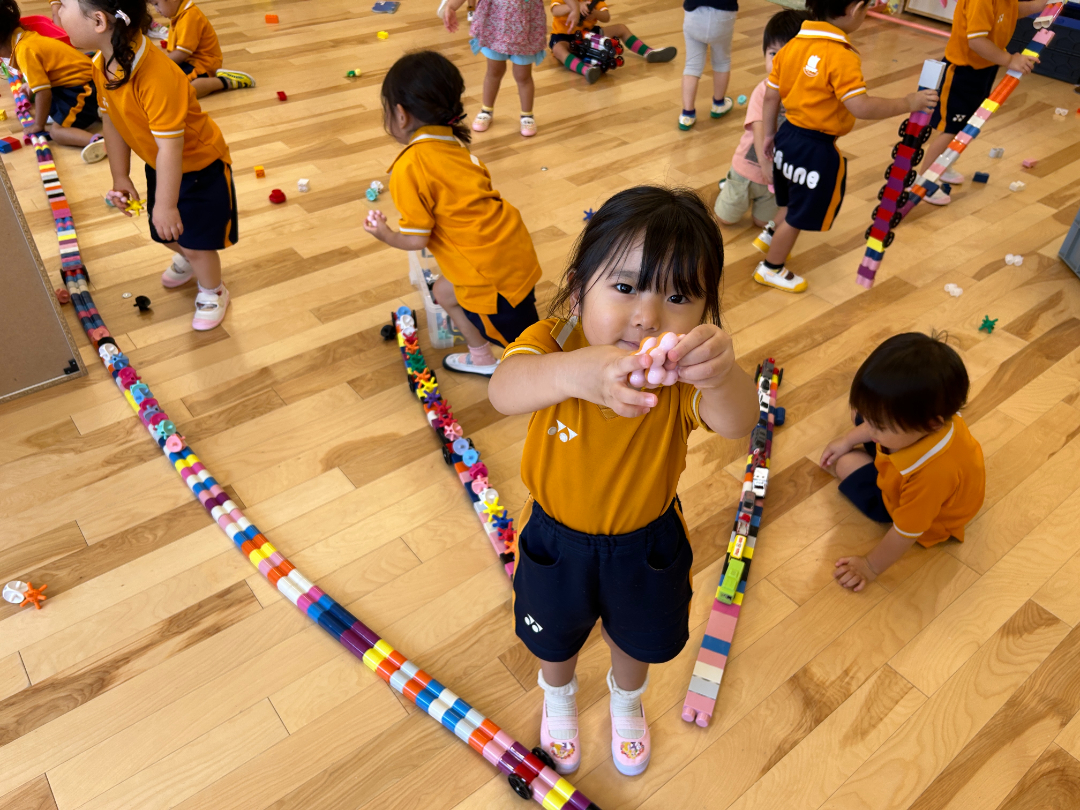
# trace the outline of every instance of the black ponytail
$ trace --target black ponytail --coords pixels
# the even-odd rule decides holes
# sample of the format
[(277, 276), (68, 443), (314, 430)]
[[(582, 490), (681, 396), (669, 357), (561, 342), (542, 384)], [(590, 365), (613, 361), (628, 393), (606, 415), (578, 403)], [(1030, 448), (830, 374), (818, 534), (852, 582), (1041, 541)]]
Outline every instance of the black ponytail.
[(467, 144), (471, 142), (471, 131), (464, 123), (465, 116), (462, 98), (465, 88), (464, 81), (457, 67), (441, 54), (428, 50), (403, 55), (390, 69), (383, 80), (381, 91), (383, 106), (388, 120), (395, 107), (400, 104), (404, 110), (424, 125), (449, 125), (458, 139)]
[(108, 17), (112, 26), (111, 44), (113, 51), (112, 59), (104, 67), (107, 73), (110, 65), (114, 63), (121, 69), (122, 75), (108, 82), (106, 86), (109, 90), (117, 89), (129, 81), (135, 58), (135, 52), (133, 41), (136, 33), (148, 31), (152, 20), (145, 0), (78, 0), (84, 12), (100, 11)]
[(0, 0), (0, 39), (6, 47), (9, 43), (10, 39), (15, 29), (20, 26), (20, 10), (16, 0)]

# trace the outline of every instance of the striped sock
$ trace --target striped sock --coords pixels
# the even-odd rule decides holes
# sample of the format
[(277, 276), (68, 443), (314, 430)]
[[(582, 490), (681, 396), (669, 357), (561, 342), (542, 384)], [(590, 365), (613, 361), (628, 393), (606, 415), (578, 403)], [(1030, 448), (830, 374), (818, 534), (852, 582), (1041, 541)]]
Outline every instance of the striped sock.
[(589, 65), (571, 54), (567, 56), (563, 63), (570, 70), (579, 74), (584, 75), (589, 66)]
[(628, 48), (633, 52), (641, 56), (645, 56), (652, 49), (647, 46), (639, 39), (635, 36), (631, 35), (624, 44)]

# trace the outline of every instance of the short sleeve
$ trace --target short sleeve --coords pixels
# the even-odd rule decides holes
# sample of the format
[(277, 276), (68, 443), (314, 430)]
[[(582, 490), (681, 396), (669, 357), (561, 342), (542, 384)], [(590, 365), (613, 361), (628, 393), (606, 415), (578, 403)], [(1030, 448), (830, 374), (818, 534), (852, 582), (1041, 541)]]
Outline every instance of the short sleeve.
[(936, 465), (932, 465), (907, 477), (901, 486), (897, 506), (891, 510), (894, 526), (898, 533), (913, 540), (917, 539), (930, 528), (940, 513), (944, 504), (956, 491), (959, 482), (943, 470), (935, 469)]
[(99, 115), (105, 115), (109, 113), (109, 109), (107, 93), (105, 86), (104, 76), (98, 70), (94, 69), (92, 73), (92, 80), (95, 86)]
[(169, 41), (168, 46), (170, 50), (180, 50), (193, 55), (198, 49), (201, 32), (197, 17), (190, 11), (181, 16), (169, 30)]
[(565, 328), (568, 324), (563, 321), (553, 318), (548, 318), (531, 325), (522, 332), (517, 339), (507, 346), (503, 354), (503, 359), (515, 354), (534, 354), (539, 355), (561, 351), (556, 335), (551, 334), (555, 327), (561, 325)]
[(752, 92), (748, 102), (746, 116), (744, 122), (744, 127), (749, 127), (754, 123), (763, 121), (763, 105), (766, 86), (764, 82), (760, 82)]
[(965, 5), (964, 11), (966, 23), (967, 39), (970, 40), (975, 38), (989, 36), (995, 24), (995, 18), (993, 4), (990, 0), (970, 0)]
[(780, 88), (780, 82), (781, 70), (785, 48), (781, 48), (774, 58), (772, 69), (766, 80), (767, 86), (777, 90)]
[(846, 48), (837, 48), (837, 57), (830, 60), (833, 65), (830, 78), (835, 95), (839, 101), (844, 102), (860, 94), (865, 94), (867, 90), (861, 67), (861, 61), (855, 52)]
[(680, 413), (684, 421), (687, 434), (697, 428), (701, 428), (708, 432), (713, 432), (703, 420), (700, 415), (700, 407), (702, 391), (689, 383), (678, 382), (680, 405)]
[(139, 71), (139, 78), (144, 79), (137, 91), (139, 100), (146, 114), (151, 134), (156, 139), (183, 138), (190, 101), (189, 96), (190, 84), (180, 69), (168, 60), (166, 69), (157, 71), (151, 75), (145, 75), (147, 71)]
[(434, 227), (434, 201), (431, 196), (426, 175), (416, 159), (410, 154), (411, 148), (392, 168), (390, 180), (390, 189), (391, 195), (400, 215), (399, 229), (401, 233), (415, 235), (429, 235)]
[(19, 48), (17, 63), (17, 68), (24, 74), (30, 91), (35, 93), (42, 90), (51, 88), (51, 82), (45, 69), (41, 55), (27, 47)]

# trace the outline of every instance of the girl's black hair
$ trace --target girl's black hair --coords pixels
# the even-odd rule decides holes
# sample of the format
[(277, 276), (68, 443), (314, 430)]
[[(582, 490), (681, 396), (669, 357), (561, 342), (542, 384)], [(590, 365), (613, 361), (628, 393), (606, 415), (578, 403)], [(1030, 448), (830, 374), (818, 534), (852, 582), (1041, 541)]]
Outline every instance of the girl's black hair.
[(873, 351), (855, 374), (849, 396), (850, 405), (870, 424), (879, 428), (931, 432), (938, 419), (947, 419), (965, 406), (969, 390), (969, 377), (962, 359), (941, 337), (912, 332), (899, 334), (886, 340)]
[[(83, 13), (99, 11), (105, 14), (112, 26), (111, 42), (113, 53), (111, 60), (103, 66), (107, 74), (111, 65), (115, 63), (122, 71), (122, 75), (107, 82), (106, 87), (114, 90), (129, 81), (135, 58), (133, 39), (136, 32), (147, 32), (152, 20), (146, 0), (78, 0)], [(117, 11), (126, 16), (128, 21), (117, 15)], [(151, 47), (152, 43), (147, 42), (146, 47)]]
[(611, 196), (592, 216), (575, 244), (562, 284), (551, 305), (551, 313), (567, 316), (574, 305), (578, 307), (601, 271), (614, 265), (641, 239), (643, 246), (642, 261), (636, 284), (638, 289), (657, 291), (672, 288), (675, 293), (707, 302), (702, 319), (720, 326), (720, 284), (724, 261), (722, 236), (713, 214), (698, 195), (690, 189), (639, 185)]
[(857, 2), (864, 2), (869, 6), (869, 0), (806, 0), (806, 8), (812, 20), (825, 21), (845, 16), (849, 7)]
[(7, 45), (14, 31), (20, 24), (20, 10), (16, 0), (0, 0), (0, 41)]
[(766, 24), (763, 35), (763, 52), (774, 46), (782, 47), (799, 33), (803, 22), (809, 19), (807, 12), (790, 9), (784, 9), (773, 15)]
[(456, 66), (443, 55), (434, 51), (424, 50), (403, 55), (388, 71), (382, 84), (381, 95), (387, 122), (395, 107), (400, 104), (404, 110), (424, 125), (443, 125), (451, 127), (455, 136), (464, 143), (471, 143), (471, 131), (464, 123), (464, 110), (462, 99), (465, 88), (464, 80)]

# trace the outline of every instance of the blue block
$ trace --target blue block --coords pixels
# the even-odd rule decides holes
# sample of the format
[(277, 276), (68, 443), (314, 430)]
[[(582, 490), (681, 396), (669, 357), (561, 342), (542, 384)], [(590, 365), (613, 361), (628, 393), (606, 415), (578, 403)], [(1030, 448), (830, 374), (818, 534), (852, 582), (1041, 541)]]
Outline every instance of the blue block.
[(727, 656), (730, 651), (730, 643), (705, 634), (702, 641), (702, 648)]
[(989, 174), (984, 172), (975, 172), (973, 178), (973, 182), (986, 184), (989, 179)]

